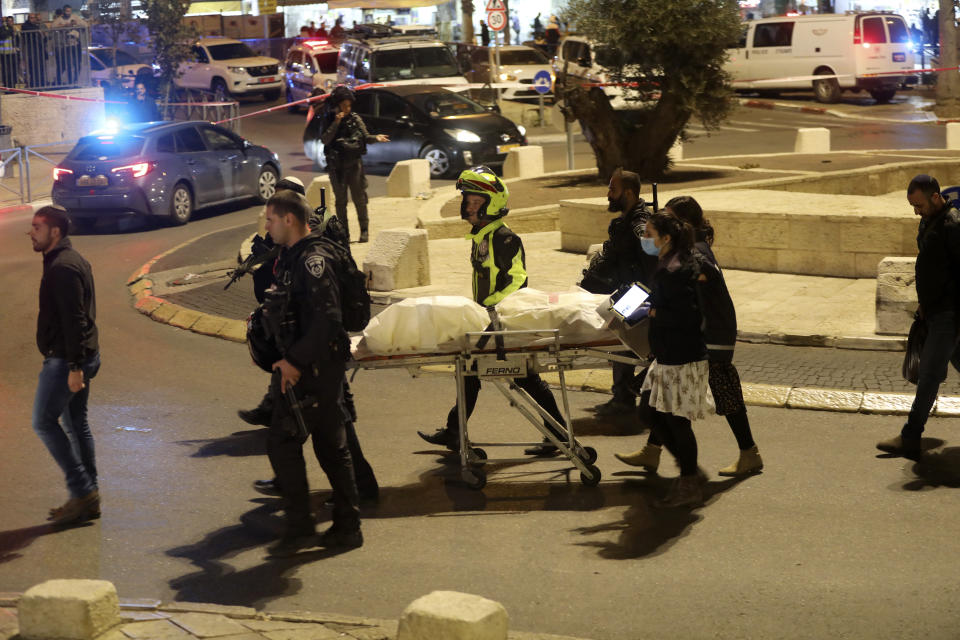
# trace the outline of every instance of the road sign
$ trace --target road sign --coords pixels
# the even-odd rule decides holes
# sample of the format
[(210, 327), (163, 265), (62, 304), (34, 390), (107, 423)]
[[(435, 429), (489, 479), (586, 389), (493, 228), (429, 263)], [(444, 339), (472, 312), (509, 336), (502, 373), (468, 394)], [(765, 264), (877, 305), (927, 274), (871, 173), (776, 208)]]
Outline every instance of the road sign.
[(551, 91), (552, 78), (550, 72), (542, 70), (535, 74), (533, 81), (534, 90), (541, 94), (545, 94)]
[(494, 31), (502, 31), (505, 27), (507, 22), (506, 11), (502, 10), (492, 10), (487, 12), (487, 24), (490, 29)]
[(497, 11), (506, 11), (506, 8), (502, 0), (488, 0), (486, 7), (486, 12)]

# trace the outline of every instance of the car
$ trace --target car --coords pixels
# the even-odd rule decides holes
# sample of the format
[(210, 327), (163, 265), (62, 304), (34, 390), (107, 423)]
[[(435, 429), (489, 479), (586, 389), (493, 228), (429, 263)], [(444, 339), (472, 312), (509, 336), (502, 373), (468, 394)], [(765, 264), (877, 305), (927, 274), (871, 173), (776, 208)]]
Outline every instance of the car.
[(194, 210), (216, 204), (252, 198), (264, 203), (274, 193), (281, 167), (278, 157), (268, 149), (254, 144), (223, 127), (200, 121), (139, 123), (93, 133), (80, 139), (64, 159), (53, 170), (54, 183), (52, 193), (52, 202), (64, 207), (82, 227), (104, 217), (144, 216), (164, 220), (173, 225), (182, 225), (188, 222)]
[[(537, 100), (540, 94), (533, 88), (534, 78), (538, 72), (545, 71), (551, 74), (551, 85), (553, 80), (553, 72), (550, 61), (540, 50), (524, 45), (506, 45), (500, 47), (500, 72), (498, 76), (495, 72), (496, 59), (493, 47), (470, 46), (470, 51), (458, 54), (458, 58), (464, 60), (469, 70), (464, 75), (470, 83), (491, 83), (496, 82), (528, 84), (530, 88), (511, 87), (504, 90), (500, 97), (509, 100)], [(552, 91), (544, 94), (545, 99), (553, 99)]]
[(421, 36), (399, 36), (393, 35), (381, 36), (375, 31), (374, 36), (366, 38), (352, 38), (343, 43), (338, 60), (338, 83), (353, 87), (368, 83), (380, 83), (422, 85), (427, 84), (444, 86), (463, 85), (468, 84), (451, 52), (441, 41)]
[(107, 47), (88, 47), (91, 77), (92, 83), (96, 86), (111, 84), (118, 80), (123, 89), (133, 89), (136, 78), (144, 74), (153, 75), (152, 66), (138, 62), (131, 54), (117, 48), (114, 58), (114, 49)]
[(246, 44), (238, 40), (218, 37), (206, 37), (198, 39), (191, 49), (192, 59), (181, 64), (175, 83), (178, 87), (192, 89), (203, 89), (211, 91), (215, 101), (227, 101), (234, 97), (256, 95), (262, 95), (266, 101), (273, 101), (280, 97), (284, 83), (277, 59), (258, 55)]
[[(826, 14), (765, 18), (744, 24), (741, 38), (736, 47), (728, 50), (728, 61), (724, 68), (732, 75), (732, 86), (736, 89), (766, 92), (795, 89), (813, 89), (816, 99), (823, 103), (834, 103), (839, 101), (844, 90), (868, 91), (878, 103), (890, 102), (900, 86), (917, 82), (911, 73), (914, 66), (913, 44), (904, 18), (894, 13), (864, 12), (849, 12), (845, 14)], [(816, 79), (819, 75), (830, 76), (823, 79)]]
[(479, 164), (498, 166), (503, 164), (509, 149), (527, 144), (524, 129), (498, 113), (468, 98), (446, 88), (427, 85), (403, 85), (368, 88), (357, 91), (353, 108), (362, 118), (370, 134), (387, 134), (390, 142), (369, 144), (364, 161), (366, 165), (392, 165), (401, 160), (420, 158), (428, 160), (432, 178), (452, 178), (464, 168)]
[[(339, 47), (332, 45), (326, 39), (306, 39), (298, 42), (289, 49), (284, 64), (286, 102), (295, 102), (309, 97), (314, 89), (320, 89), (326, 92), (336, 83)], [(300, 106), (292, 106), (289, 111), (294, 112), (299, 111)]]
[(613, 109), (618, 110), (640, 109), (644, 106), (641, 101), (631, 100), (630, 92), (624, 87), (611, 84), (613, 79), (603, 66), (597, 63), (597, 54), (605, 46), (582, 36), (567, 36), (558, 48), (556, 57), (553, 62), (555, 78), (566, 72), (571, 79), (581, 83), (600, 83), (603, 91), (608, 98)]

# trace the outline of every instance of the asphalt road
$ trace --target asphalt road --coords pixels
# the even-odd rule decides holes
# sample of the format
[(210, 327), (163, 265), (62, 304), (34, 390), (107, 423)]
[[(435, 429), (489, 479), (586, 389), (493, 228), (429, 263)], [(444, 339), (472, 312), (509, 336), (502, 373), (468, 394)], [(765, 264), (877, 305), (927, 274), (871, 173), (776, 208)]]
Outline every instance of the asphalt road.
[[(19, 591), (50, 577), (86, 577), (112, 580), (124, 596), (250, 605), (269, 610), (313, 610), (395, 618), (411, 600), (437, 588), (478, 593), (505, 603), (513, 628), (612, 640), (644, 638), (956, 638), (959, 590), (953, 559), (959, 551), (958, 464), (955, 421), (932, 419), (929, 433), (949, 441), (922, 465), (877, 456), (873, 442), (896, 433), (900, 418), (751, 408), (750, 412), (766, 471), (744, 481), (720, 480), (712, 473), (735, 456), (734, 439), (716, 416), (697, 424), (702, 464), (713, 476), (708, 504), (698, 511), (657, 511), (650, 504), (668, 482), (620, 465), (611, 454), (638, 448), (644, 441), (635, 424), (598, 424), (585, 409), (606, 398), (584, 392), (569, 395), (576, 427), (586, 445), (597, 447), (604, 481), (588, 489), (561, 463), (497, 464), (483, 493), (465, 489), (442, 453), (424, 444), (414, 430), (437, 428), (453, 400), (453, 384), (446, 378), (412, 379), (401, 371), (362, 371), (353, 382), (360, 414), (359, 434), (384, 490), (382, 505), (364, 514), (365, 547), (339, 556), (321, 551), (282, 561), (265, 561), (264, 548), (278, 529), (277, 504), (252, 492), (249, 482), (268, 473), (261, 431), (238, 422), (234, 410), (254, 404), (266, 386), (265, 376), (251, 366), (244, 346), (156, 324), (133, 310), (123, 282), (143, 262), (197, 234), (249, 222), (253, 209), (203, 215), (186, 227), (145, 229), (75, 238), (76, 245), (92, 262), (97, 280), (103, 368), (92, 384), (90, 418), (96, 438), (104, 504), (103, 518), (91, 525), (57, 533), (43, 525), (47, 508), (64, 501), (63, 478), (29, 426), (32, 398), (40, 360), (32, 341), (41, 263), (25, 235), (30, 218), (18, 214), (0, 218), (0, 285), (6, 293), (0, 312), (0, 487), (0, 591)], [(537, 436), (488, 388), (471, 423), (477, 438), (536, 440)], [(327, 484), (311, 460), (311, 483), (320, 493)], [(674, 476), (673, 464), (665, 460), (664, 476)]]
[[(803, 127), (825, 127), (831, 130), (832, 149), (840, 150), (944, 148), (946, 132), (941, 124), (909, 124), (867, 119), (844, 119), (829, 115), (738, 107), (727, 122), (717, 131), (708, 132), (696, 123), (691, 123), (689, 130), (692, 139), (683, 148), (684, 159), (703, 158), (734, 154), (793, 153), (797, 129)], [(284, 173), (292, 173), (306, 181), (313, 177), (312, 164), (303, 154), (301, 138), (305, 120), (305, 113), (291, 114), (284, 109), (267, 114), (249, 117), (242, 121), (241, 133), (255, 142), (264, 144), (281, 155)], [(546, 171), (567, 170), (566, 145), (560, 130), (546, 132), (549, 142), (543, 143)], [(875, 109), (869, 101), (848, 95), (844, 108), (860, 118), (889, 117), (889, 112)], [(595, 166), (594, 156), (589, 145), (582, 136), (577, 136), (574, 151), (574, 168), (581, 169)], [(386, 195), (386, 170), (368, 170), (369, 193), (370, 197)], [(784, 97), (782, 101), (800, 106), (816, 105), (808, 95), (796, 94)], [(246, 101), (241, 104), (241, 113), (247, 114), (272, 106), (259, 101)], [(448, 180), (434, 180), (434, 187), (452, 183)]]

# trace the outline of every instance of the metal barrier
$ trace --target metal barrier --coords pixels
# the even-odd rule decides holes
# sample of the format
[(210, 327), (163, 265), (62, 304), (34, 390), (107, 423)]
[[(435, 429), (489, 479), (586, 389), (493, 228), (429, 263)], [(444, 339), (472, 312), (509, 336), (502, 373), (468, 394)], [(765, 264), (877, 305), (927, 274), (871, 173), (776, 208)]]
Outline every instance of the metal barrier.
[[(0, 188), (20, 196), (20, 203), (28, 203), (33, 201), (31, 166), (31, 155), (55, 167), (59, 163), (34, 149), (58, 146), (69, 146), (71, 149), (77, 140), (67, 141), (34, 145), (21, 145), (7, 149), (0, 150), (0, 178), (5, 178), (9, 169), (15, 161), (18, 169), (18, 176), (19, 190), (10, 187), (0, 180)], [(69, 149), (62, 154), (69, 154)]]
[(89, 42), (89, 29), (85, 27), (62, 27), (57, 28), (20, 31), (10, 38), (0, 41), (0, 80), (4, 87), (38, 89), (59, 89), (91, 86), (89, 55), (87, 49)]
[(197, 89), (180, 89), (176, 101), (158, 101), (158, 107), (164, 120), (181, 121), (198, 120), (210, 122), (219, 122), (225, 120), (231, 120), (225, 126), (237, 134), (241, 134), (241, 120), (234, 119), (239, 115), (239, 103), (235, 101), (221, 102), (215, 101), (211, 92), (207, 90)]

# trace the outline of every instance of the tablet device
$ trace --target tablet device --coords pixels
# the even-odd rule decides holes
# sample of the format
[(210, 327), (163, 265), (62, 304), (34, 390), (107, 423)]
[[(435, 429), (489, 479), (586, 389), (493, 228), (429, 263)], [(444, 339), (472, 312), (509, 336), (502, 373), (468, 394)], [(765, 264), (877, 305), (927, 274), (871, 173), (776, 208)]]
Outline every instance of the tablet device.
[(618, 314), (621, 318), (625, 319), (631, 316), (642, 304), (648, 300), (649, 293), (638, 285), (634, 284), (616, 301), (612, 307), (613, 311)]

